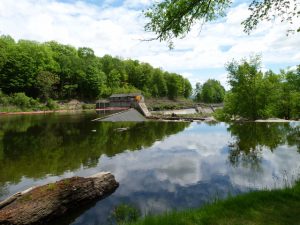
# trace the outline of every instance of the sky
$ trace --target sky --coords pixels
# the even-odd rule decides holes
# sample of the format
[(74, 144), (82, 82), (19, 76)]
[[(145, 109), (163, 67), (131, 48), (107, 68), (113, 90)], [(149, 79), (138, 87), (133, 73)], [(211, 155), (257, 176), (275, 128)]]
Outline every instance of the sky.
[[(218, 79), (228, 89), (225, 65), (233, 59), (238, 60), (257, 54), (262, 55), (262, 67), (264, 71), (271, 69), (278, 73), (279, 69), (293, 68), (300, 63), (300, 33), (286, 36), (290, 25), (278, 22), (263, 22), (250, 36), (244, 33), (241, 23), (249, 13), (247, 9), (249, 1), (235, 0), (233, 5), (228, 11), (227, 16), (217, 21), (205, 24), (200, 30), (200, 24), (196, 24), (186, 38), (174, 40), (175, 48), (170, 50), (166, 42), (152, 41), (143, 41), (154, 37), (153, 33), (144, 31), (144, 25), (148, 22), (141, 11), (148, 8), (155, 0), (40, 0), (0, 0), (0, 35), (11, 35), (15, 40), (24, 39), (35, 40), (41, 42), (53, 40), (78, 47), (91, 47), (99, 57), (107, 54), (120, 57), (125, 59), (130, 58), (149, 63), (155, 67), (159, 67), (166, 71), (178, 73), (189, 79), (194, 86), (197, 81), (203, 83), (210, 78)], [(293, 24), (300, 24), (298, 18)]]

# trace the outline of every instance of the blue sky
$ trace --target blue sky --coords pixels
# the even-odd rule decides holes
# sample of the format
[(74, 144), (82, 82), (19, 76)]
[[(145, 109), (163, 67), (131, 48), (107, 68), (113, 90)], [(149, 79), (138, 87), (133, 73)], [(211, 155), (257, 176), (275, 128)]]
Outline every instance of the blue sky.
[[(262, 67), (264, 71), (270, 69), (277, 71), (281, 68), (293, 67), (300, 63), (300, 34), (286, 36), (286, 30), (290, 28), (288, 24), (283, 24), (278, 21), (271, 23), (264, 22), (250, 35), (245, 34), (240, 23), (247, 17), (248, 12), (247, 8), (249, 1), (235, 0), (226, 17), (216, 22), (205, 24), (200, 33), (200, 23), (196, 24), (192, 30), (185, 38), (175, 40), (175, 50), (169, 50), (167, 44), (156, 41), (148, 42), (140, 41), (153, 37), (154, 34), (144, 31), (144, 26), (146, 22), (141, 10), (149, 7), (154, 0), (88, 0), (84, 1), (72, 0), (20, 0), (16, 1), (6, 0), (0, 0), (0, 34), (10, 35), (17, 40), (22, 39), (36, 40), (42, 42), (52, 40), (78, 47), (86, 46), (94, 49), (98, 57), (107, 54), (128, 58), (137, 59), (168, 71), (180, 73), (189, 79), (192, 83), (203, 82), (210, 78), (214, 78), (220, 80), (222, 84), (226, 85), (226, 71), (223, 66), (233, 58), (237, 60), (257, 54), (262, 55)], [(299, 24), (300, 20), (295, 20), (294, 24)]]

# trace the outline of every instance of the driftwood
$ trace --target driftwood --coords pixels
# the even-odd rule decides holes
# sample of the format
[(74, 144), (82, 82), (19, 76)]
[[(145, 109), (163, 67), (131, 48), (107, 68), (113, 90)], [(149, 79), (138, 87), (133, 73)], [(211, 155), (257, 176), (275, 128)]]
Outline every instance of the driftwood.
[(92, 201), (96, 199), (100, 199), (104, 198), (115, 191), (119, 184), (115, 179), (113, 175), (109, 173), (100, 173), (88, 178), (76, 177), (64, 179), (57, 182), (41, 186), (31, 188), (16, 194), (5, 200), (0, 203), (0, 225), (14, 225), (43, 224), (47, 224), (52, 220), (68, 212)]

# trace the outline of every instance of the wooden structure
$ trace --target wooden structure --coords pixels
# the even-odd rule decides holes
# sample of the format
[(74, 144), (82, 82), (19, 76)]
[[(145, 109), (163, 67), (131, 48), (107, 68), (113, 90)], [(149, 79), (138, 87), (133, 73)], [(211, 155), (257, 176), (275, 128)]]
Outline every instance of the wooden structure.
[(136, 109), (145, 116), (149, 116), (151, 115), (148, 110), (144, 102), (144, 97), (139, 93), (130, 93), (128, 94), (114, 94), (110, 96), (107, 100), (100, 100), (96, 102), (96, 111), (118, 111), (127, 110), (131, 108), (135, 108)]

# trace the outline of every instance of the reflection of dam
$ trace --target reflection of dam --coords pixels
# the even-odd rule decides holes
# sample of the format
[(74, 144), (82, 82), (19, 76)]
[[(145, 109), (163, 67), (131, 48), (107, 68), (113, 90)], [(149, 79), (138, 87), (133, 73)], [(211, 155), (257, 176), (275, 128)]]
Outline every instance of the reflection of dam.
[(116, 111), (127, 110), (131, 108), (135, 108), (137, 110), (146, 117), (151, 115), (144, 101), (144, 97), (141, 94), (137, 93), (131, 93), (127, 94), (114, 94), (109, 97), (108, 100), (100, 100), (96, 102), (96, 111)]

